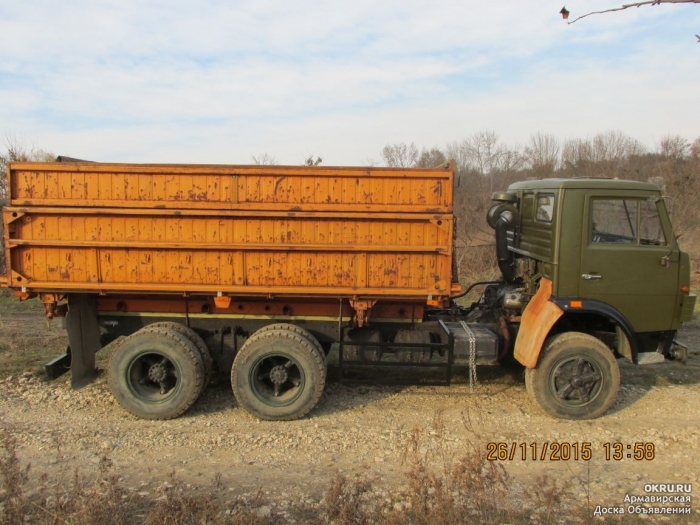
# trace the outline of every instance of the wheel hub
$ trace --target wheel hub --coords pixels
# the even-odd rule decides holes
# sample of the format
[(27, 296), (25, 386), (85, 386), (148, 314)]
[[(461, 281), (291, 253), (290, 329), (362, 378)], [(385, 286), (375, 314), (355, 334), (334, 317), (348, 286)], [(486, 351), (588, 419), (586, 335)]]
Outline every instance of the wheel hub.
[(272, 368), (269, 374), (270, 380), (275, 384), (280, 385), (286, 382), (288, 378), (288, 373), (285, 367), (281, 365), (279, 365)]
[(158, 383), (165, 381), (167, 377), (167, 372), (165, 368), (162, 364), (158, 363), (151, 366), (148, 371), (148, 376), (151, 381)]
[(554, 388), (559, 398), (565, 402), (584, 403), (589, 402), (595, 394), (596, 387), (599, 383), (600, 379), (600, 375), (595, 369), (591, 363), (584, 359), (579, 357), (560, 364), (556, 369), (554, 374), (555, 380)]

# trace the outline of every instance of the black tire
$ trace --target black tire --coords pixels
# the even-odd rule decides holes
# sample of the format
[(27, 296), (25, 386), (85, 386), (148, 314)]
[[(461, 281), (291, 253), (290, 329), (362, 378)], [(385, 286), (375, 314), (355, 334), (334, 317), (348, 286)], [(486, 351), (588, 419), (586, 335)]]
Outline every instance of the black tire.
[(162, 329), (142, 330), (125, 339), (112, 355), (109, 366), (109, 386), (116, 400), (126, 410), (139, 418), (162, 420), (177, 417), (190, 408), (200, 395), (204, 379), (204, 369), (200, 353), (189, 339), (178, 332)]
[(231, 373), (231, 381), (234, 394), (240, 406), (256, 417), (268, 420), (291, 420), (301, 418), (316, 406), (322, 394), (326, 377), (326, 369), (322, 358), (314, 346), (305, 338), (288, 330), (271, 330), (252, 337), (246, 342), (236, 356)]
[(533, 369), (526, 369), (525, 376), (526, 389), (545, 412), (555, 417), (566, 419), (592, 419), (600, 416), (608, 410), (615, 400), (620, 384), (620, 374), (618, 365), (611, 350), (596, 337), (575, 331), (554, 336), (547, 340), (541, 353), (537, 367)]
[(307, 339), (314, 347), (322, 358), (325, 366), (327, 366), (326, 354), (318, 340), (309, 332), (303, 328), (289, 323), (273, 323), (275, 324), (268, 325), (256, 331), (251, 337), (251, 339), (269, 331), (280, 330), (287, 330)]
[(362, 346), (350, 344), (352, 341), (361, 342), (384, 342), (380, 332), (375, 330), (360, 328), (354, 328), (348, 334), (348, 344), (344, 345), (343, 354), (343, 358), (349, 362), (357, 361), (374, 362), (380, 361), (383, 355), (383, 348), (379, 346)]
[(201, 356), (204, 368), (204, 380), (202, 390), (208, 386), (211, 380), (213, 368), (213, 360), (206, 344), (202, 338), (192, 329), (180, 323), (171, 321), (164, 321), (150, 324), (140, 330), (142, 332), (147, 331), (171, 330), (181, 334), (188, 338), (195, 346)]

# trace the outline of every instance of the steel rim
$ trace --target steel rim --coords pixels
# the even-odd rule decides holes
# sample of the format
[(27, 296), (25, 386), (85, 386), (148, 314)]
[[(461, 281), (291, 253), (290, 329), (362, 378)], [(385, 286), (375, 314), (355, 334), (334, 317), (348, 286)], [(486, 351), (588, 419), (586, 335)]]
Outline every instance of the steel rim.
[(300, 397), (305, 387), (305, 375), (298, 361), (288, 355), (280, 354), (271, 354), (262, 357), (255, 362), (250, 373), (250, 382), (253, 393), (259, 400), (270, 406), (280, 407), (290, 405)]
[(599, 396), (603, 388), (603, 372), (597, 361), (580, 355), (574, 355), (560, 360), (554, 365), (550, 378), (550, 389), (557, 404), (568, 407), (580, 407), (591, 403)]
[(181, 373), (177, 364), (161, 353), (155, 352), (147, 352), (139, 355), (131, 361), (126, 374), (126, 382), (129, 389), (137, 398), (149, 403), (165, 402), (175, 396), (179, 390)]

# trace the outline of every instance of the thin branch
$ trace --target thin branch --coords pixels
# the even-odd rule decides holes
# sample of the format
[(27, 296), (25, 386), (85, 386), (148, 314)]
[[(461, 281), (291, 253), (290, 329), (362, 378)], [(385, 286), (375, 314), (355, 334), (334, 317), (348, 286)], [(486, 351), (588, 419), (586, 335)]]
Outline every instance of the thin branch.
[(658, 5), (664, 3), (674, 4), (687, 3), (691, 3), (696, 4), (700, 3), (700, 0), (649, 0), (646, 1), (628, 4), (625, 4), (620, 7), (608, 9), (600, 11), (590, 12), (579, 17), (571, 21), (567, 21), (567, 24), (571, 24), (583, 18), (596, 14), (600, 14), (625, 10), (634, 7), (640, 7), (646, 5)]

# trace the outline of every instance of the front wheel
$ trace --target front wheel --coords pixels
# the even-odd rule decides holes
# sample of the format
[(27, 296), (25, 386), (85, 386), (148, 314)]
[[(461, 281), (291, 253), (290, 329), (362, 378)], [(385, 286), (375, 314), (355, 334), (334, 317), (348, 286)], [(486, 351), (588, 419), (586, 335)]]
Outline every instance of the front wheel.
[(592, 419), (598, 417), (607, 411), (613, 403), (619, 390), (620, 378), (619, 368), (611, 350), (597, 338), (587, 334), (576, 332), (570, 332), (552, 336), (545, 344), (535, 369), (526, 369), (525, 376), (527, 391), (546, 413), (555, 417), (567, 419)]

